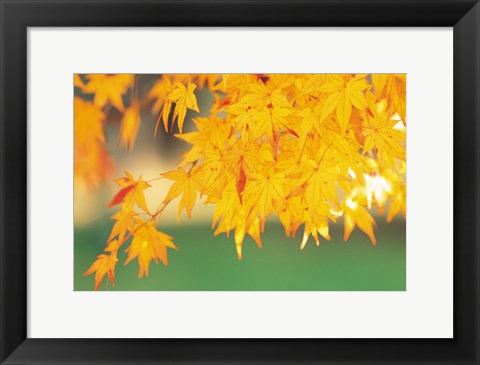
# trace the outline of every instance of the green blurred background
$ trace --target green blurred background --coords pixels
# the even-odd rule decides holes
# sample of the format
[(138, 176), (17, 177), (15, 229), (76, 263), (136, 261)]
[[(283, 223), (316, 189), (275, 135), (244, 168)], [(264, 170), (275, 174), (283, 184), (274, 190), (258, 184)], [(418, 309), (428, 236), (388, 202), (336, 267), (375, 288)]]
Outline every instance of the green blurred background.
[[(259, 249), (250, 237), (245, 238), (243, 249), (243, 260), (238, 261), (232, 233), (229, 238), (224, 234), (214, 237), (211, 225), (213, 207), (205, 207), (198, 198), (190, 220), (183, 214), (179, 225), (176, 221), (178, 198), (163, 213), (158, 229), (172, 236), (180, 251), (169, 250), (169, 265), (151, 263), (149, 277), (138, 278), (138, 265), (136, 259), (124, 267), (126, 254), (121, 250), (116, 271), (116, 285), (107, 288), (104, 281), (100, 290), (131, 291), (229, 291), (248, 290), (277, 291), (281, 290), (314, 291), (385, 291), (406, 291), (406, 224), (403, 218), (396, 218), (389, 224), (385, 222), (385, 216), (377, 216), (373, 213), (377, 223), (376, 231), (377, 245), (373, 246), (367, 236), (356, 228), (347, 242), (343, 242), (343, 219), (339, 219), (337, 223), (330, 223), (331, 241), (322, 240), (318, 248), (311, 237), (305, 249), (299, 250), (304, 228), (299, 229), (296, 239), (287, 238), (281, 225), (273, 218), (268, 221), (262, 236), (263, 248)], [(90, 291), (94, 289), (94, 276), (85, 277), (81, 276), (105, 247), (105, 241), (109, 235), (113, 222), (109, 217), (117, 212), (118, 206), (107, 210), (106, 205), (119, 189), (112, 181), (122, 175), (126, 169), (136, 177), (140, 175), (146, 180), (158, 177), (160, 173), (175, 169), (181, 158), (181, 154), (189, 148), (188, 144), (175, 138), (174, 133), (166, 133), (160, 128), (157, 138), (152, 137), (157, 116), (151, 110), (151, 103), (141, 109), (141, 125), (137, 143), (130, 152), (118, 147), (118, 137), (121, 114), (112, 109), (108, 114), (106, 128), (107, 142), (116, 166), (116, 172), (110, 181), (97, 191), (80, 188), (75, 190), (74, 199), (75, 232), (74, 237), (74, 291)], [(200, 113), (188, 112), (184, 127), (185, 132), (194, 129), (190, 117), (208, 116), (213, 96), (206, 90), (196, 90)], [(165, 196), (171, 183), (164, 178), (152, 183), (152, 188), (145, 191), (147, 202), (152, 209), (156, 208)], [(139, 98), (143, 99), (160, 75), (139, 75), (137, 81)], [(125, 99), (127, 106), (130, 95), (126, 94)]]
[[(276, 222), (268, 222), (263, 237), (263, 248), (259, 249), (249, 237), (245, 239), (243, 261), (237, 259), (232, 235), (229, 239), (224, 235), (214, 237), (208, 223), (201, 224), (184, 221), (179, 226), (173, 225), (161, 227), (162, 231), (173, 236), (180, 251), (169, 250), (169, 265), (151, 263), (149, 277), (138, 279), (138, 265), (136, 260), (124, 267), (125, 253), (121, 253), (116, 272), (116, 285), (107, 290), (128, 291), (170, 290), (185, 291), (193, 290), (200, 291), (220, 290), (224, 291), (249, 290), (346, 291), (374, 291), (378, 290), (401, 291), (406, 290), (406, 229), (404, 219), (398, 219), (387, 225), (381, 217), (377, 220), (377, 246), (372, 246), (368, 237), (356, 229), (347, 242), (343, 242), (341, 225), (332, 227), (332, 241), (322, 240), (320, 246), (316, 246), (311, 237), (304, 250), (299, 249), (301, 236), (294, 239), (286, 238), (282, 226)], [(87, 277), (81, 276), (104, 247), (104, 243), (112, 224), (107, 220), (102, 220), (86, 229), (75, 229), (75, 249), (74, 282), (76, 291), (93, 290), (93, 276)]]

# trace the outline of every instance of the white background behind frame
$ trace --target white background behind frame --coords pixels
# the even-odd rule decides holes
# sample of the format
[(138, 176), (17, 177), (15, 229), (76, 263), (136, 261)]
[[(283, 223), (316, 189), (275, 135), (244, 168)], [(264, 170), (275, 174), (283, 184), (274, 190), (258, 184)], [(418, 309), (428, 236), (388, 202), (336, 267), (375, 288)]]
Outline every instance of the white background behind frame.
[[(384, 338), (453, 338), (453, 28), (138, 28), (28, 28), (28, 338)], [(407, 73), (407, 292), (73, 292), (73, 82), (72, 73)]]

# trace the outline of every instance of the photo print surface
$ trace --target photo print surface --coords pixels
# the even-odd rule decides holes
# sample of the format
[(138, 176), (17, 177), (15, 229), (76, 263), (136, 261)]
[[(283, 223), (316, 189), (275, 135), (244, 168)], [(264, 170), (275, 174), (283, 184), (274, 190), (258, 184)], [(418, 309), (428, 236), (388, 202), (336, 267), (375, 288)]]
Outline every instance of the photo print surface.
[(74, 101), (74, 291), (406, 291), (406, 74), (74, 74), (73, 79)]

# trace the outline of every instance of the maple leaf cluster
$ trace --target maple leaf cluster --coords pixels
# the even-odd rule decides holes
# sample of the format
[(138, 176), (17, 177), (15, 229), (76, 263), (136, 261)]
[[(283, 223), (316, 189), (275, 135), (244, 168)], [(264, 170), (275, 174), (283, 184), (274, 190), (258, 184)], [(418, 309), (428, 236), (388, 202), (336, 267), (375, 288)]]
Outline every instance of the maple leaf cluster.
[[(299, 247), (304, 248), (311, 236), (318, 246), (321, 239), (330, 240), (329, 225), (342, 217), (344, 226), (344, 239), (347, 240), (355, 227), (364, 232), (375, 246), (374, 219), (370, 211), (375, 205), (381, 215), (388, 206), (387, 221), (391, 221), (398, 213), (406, 215), (406, 76), (401, 74), (226, 74), (184, 75), (160, 75), (147, 96), (156, 119), (155, 135), (161, 124), (166, 132), (173, 131), (176, 123), (178, 132), (175, 136), (191, 146), (180, 159), (176, 170), (160, 173), (161, 177), (173, 181), (169, 190), (156, 213), (148, 209), (143, 193), (150, 185), (140, 177), (136, 180), (128, 173), (116, 182), (121, 187), (109, 206), (120, 205), (120, 211), (112, 217), (115, 221), (105, 249), (84, 275), (95, 274), (96, 290), (106, 275), (113, 284), (118, 249), (129, 240), (127, 263), (138, 258), (140, 276), (147, 275), (151, 260), (167, 263), (167, 248), (176, 248), (170, 237), (156, 229), (161, 211), (172, 202), (178, 201), (178, 220), (184, 210), (189, 219), (196, 202), (215, 206), (212, 223), (215, 235), (233, 232), (237, 255), (241, 259), (244, 239), (247, 234), (261, 247), (261, 235), (270, 216), (277, 216), (288, 237), (295, 237), (298, 230), (304, 228)], [(119, 139), (128, 149), (134, 145), (140, 125), (139, 104), (135, 99), (125, 111), (121, 97), (134, 82), (134, 75), (88, 75), (85, 84), (79, 76), (76, 84), (83, 92), (94, 94), (92, 103), (75, 97), (75, 174), (85, 174), (78, 164), (83, 163), (82, 148), (87, 143), (96, 145), (105, 154), (105, 139), (102, 126), (105, 118), (103, 108), (107, 103), (124, 113)], [(183, 128), (188, 111), (199, 112), (195, 91), (207, 87), (214, 97), (208, 117), (194, 117), (195, 132), (184, 133)], [(107, 166), (108, 155), (90, 157), (86, 173), (97, 175), (83, 178), (99, 181), (103, 177), (97, 165)], [(91, 154), (99, 153), (89, 148)], [(148, 218), (139, 218), (140, 213)]]
[(107, 116), (107, 108), (113, 107), (121, 112), (125, 112), (119, 141), (129, 146), (136, 137), (139, 125), (140, 117), (134, 104), (126, 110), (123, 101), (123, 96), (133, 84), (134, 76), (130, 74), (119, 74), (115, 75), (93, 74), (85, 76), (86, 82), (76, 73), (74, 79), (74, 85), (86, 96), (94, 97), (92, 101), (76, 96), (74, 98), (74, 178), (76, 184), (83, 183), (90, 187), (97, 187), (108, 179), (113, 171), (113, 163), (107, 149), (104, 127)]

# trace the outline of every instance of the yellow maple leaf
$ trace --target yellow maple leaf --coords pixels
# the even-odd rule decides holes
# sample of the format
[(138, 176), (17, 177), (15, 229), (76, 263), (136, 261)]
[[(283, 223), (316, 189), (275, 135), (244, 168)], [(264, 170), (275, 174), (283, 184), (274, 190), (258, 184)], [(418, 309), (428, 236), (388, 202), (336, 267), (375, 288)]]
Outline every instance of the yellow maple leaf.
[(308, 213), (305, 220), (305, 228), (304, 233), (300, 247), (300, 249), (304, 249), (309, 238), (311, 234), (312, 235), (317, 246), (319, 247), (320, 243), (319, 234), (326, 240), (330, 240), (328, 221), (327, 217), (317, 214), (313, 220)]
[(176, 245), (172, 242), (172, 237), (157, 230), (152, 221), (147, 222), (147, 223), (138, 218), (135, 218), (137, 224), (134, 230), (134, 235), (130, 246), (124, 251), (128, 253), (128, 256), (124, 264), (126, 265), (134, 259), (138, 257), (139, 272), (137, 277), (142, 278), (144, 275), (149, 276), (149, 265), (152, 259), (158, 264), (158, 260), (160, 259), (164, 265), (168, 265), (167, 248), (177, 249)]
[(179, 205), (177, 219), (180, 219), (181, 212), (184, 206), (187, 213), (188, 218), (191, 218), (191, 213), (196, 200), (197, 191), (200, 191), (202, 186), (201, 173), (198, 165), (194, 165), (188, 172), (182, 167), (177, 168), (179, 169), (160, 174), (162, 176), (175, 181), (175, 182), (170, 188), (164, 201), (165, 205), (166, 204), (178, 196), (182, 195)]
[(390, 86), (390, 97), (395, 108), (405, 125), (406, 122), (406, 75), (393, 75)]
[(152, 111), (156, 113), (160, 112), (161, 109), (173, 88), (173, 85), (169, 77), (164, 74), (153, 86), (150, 90), (148, 94), (148, 98), (155, 100), (152, 106)]
[(393, 195), (387, 217), (387, 222), (391, 222), (394, 217), (399, 213), (402, 213), (404, 218), (406, 218), (406, 187), (405, 183), (399, 183), (394, 185), (392, 195)]
[(364, 183), (364, 178), (365, 164), (362, 156), (360, 152), (361, 146), (356, 140), (353, 131), (348, 131), (344, 137), (332, 130), (328, 130), (324, 132), (325, 139), (330, 142), (337, 155), (339, 171), (343, 176), (352, 175), (361, 182)]
[(325, 84), (319, 90), (330, 94), (323, 106), (321, 113), (321, 118), (322, 122), (333, 110), (336, 110), (336, 116), (342, 132), (346, 132), (350, 120), (353, 106), (360, 110), (365, 110), (368, 105), (365, 96), (364, 91), (369, 88), (369, 85), (364, 78), (364, 75), (358, 75), (351, 78), (339, 76), (333, 81)]
[(396, 129), (395, 127), (399, 120), (392, 120), (387, 112), (387, 105), (385, 99), (372, 108), (373, 116), (367, 115), (364, 122), (363, 131), (365, 138), (363, 150), (364, 154), (375, 148), (377, 149), (380, 167), (384, 168), (387, 163), (393, 164), (392, 158), (396, 158), (405, 161), (406, 157), (405, 146), (404, 144), (406, 136), (404, 131)]
[(119, 137), (119, 143), (123, 144), (128, 149), (133, 148), (140, 126), (141, 121), (138, 103), (134, 102), (131, 106), (126, 109), (123, 116), (121, 126)]
[(396, 112), (397, 112), (404, 123), (406, 122), (406, 74), (372, 74), (372, 82), (374, 87), (374, 91), (379, 101), (384, 98), (388, 98), (390, 104), (394, 106)]
[(221, 233), (229, 233), (233, 228), (235, 231), (234, 238), (238, 260), (242, 260), (242, 248), (245, 235), (248, 234), (253, 238), (259, 248), (262, 247), (261, 237), (260, 220), (257, 216), (247, 214), (247, 208), (240, 203), (234, 184), (230, 182), (222, 193), (221, 199), (219, 200), (215, 210), (212, 226), (213, 228), (222, 215), (222, 218), (215, 231), (214, 234), (216, 236)]
[(308, 134), (312, 133), (314, 129), (320, 132), (320, 127), (323, 121), (319, 119), (318, 112), (319, 106), (313, 108), (307, 107), (303, 108), (299, 114), (302, 119), (301, 121), (299, 133), (300, 139), (300, 144), (303, 145)]
[(118, 241), (123, 243), (123, 241), (126, 235), (127, 231), (133, 231), (134, 218), (137, 214), (133, 211), (125, 208), (129, 208), (122, 205), (122, 209), (110, 218), (116, 221), (112, 229), (109, 237), (106, 242), (110, 242), (115, 236), (118, 236)]
[(252, 237), (259, 248), (261, 248), (262, 244), (260, 236), (260, 220), (256, 216), (253, 222), (248, 222), (247, 219), (244, 206), (242, 206), (237, 212), (235, 227), (234, 239), (236, 248), (237, 256), (240, 261), (242, 258), (242, 250), (244, 238), (246, 233), (247, 233)]
[(106, 142), (103, 126), (106, 116), (99, 108), (92, 103), (83, 100), (75, 96), (74, 101), (74, 169), (75, 183), (84, 183), (89, 187), (98, 187), (100, 183), (106, 180), (113, 171), (113, 165), (105, 146)]
[(285, 89), (292, 86), (294, 84), (296, 75), (292, 74), (269, 74), (269, 84), (271, 84), (274, 89)]
[(273, 84), (266, 85), (262, 82), (257, 82), (253, 84), (250, 84), (248, 88), (249, 92), (242, 98), (240, 102), (241, 104), (257, 108), (260, 110), (270, 105), (274, 108), (290, 108), (291, 106), (286, 97), (284, 93), (281, 89), (272, 89)]
[(200, 88), (204, 87), (205, 83), (207, 85), (209, 89), (215, 90), (218, 82), (221, 78), (221, 74), (201, 74), (197, 75), (197, 83), (199, 88)]
[(94, 99), (94, 104), (102, 108), (109, 102), (120, 111), (124, 111), (124, 106), (122, 97), (126, 92), (128, 88), (132, 83), (135, 77), (131, 74), (116, 74), (112, 75), (100, 74), (87, 74), (88, 81), (83, 90), (86, 93), (91, 93), (95, 94)]
[(254, 119), (256, 123), (253, 130), (253, 135), (256, 140), (264, 135), (268, 137), (269, 141), (273, 144), (274, 142), (274, 136), (279, 134), (281, 130), (292, 134), (298, 137), (298, 134), (294, 131), (294, 127), (290, 124), (292, 123), (286, 118), (291, 115), (293, 111), (287, 108), (266, 108), (260, 112), (254, 113)]
[(368, 235), (373, 245), (376, 245), (376, 239), (374, 233), (374, 229), (375, 221), (365, 208), (359, 204), (354, 197), (347, 197), (343, 203), (342, 201), (342, 206), (344, 213), (344, 239), (346, 242), (356, 225), (361, 230)]
[(224, 187), (220, 193), (217, 200), (212, 222), (212, 227), (213, 229), (218, 222), (222, 216), (222, 227), (219, 226), (215, 232), (215, 235), (225, 232), (227, 233), (231, 230), (236, 227), (235, 217), (238, 211), (242, 208), (237, 191), (234, 180), (230, 180)]
[(203, 162), (201, 166), (202, 177), (201, 194), (214, 194), (215, 189), (220, 193), (224, 187), (223, 185), (219, 186), (218, 185), (227, 174), (226, 170), (228, 166), (225, 161), (228, 154), (224, 151), (213, 145), (209, 145), (203, 152)]
[[(186, 86), (181, 83), (176, 82), (173, 89), (168, 96), (168, 101), (176, 103), (173, 117), (172, 124), (178, 116), (178, 127), (181, 135), (183, 130), (183, 125), (186, 115), (187, 109), (190, 109), (199, 112), (197, 101), (194, 91), (196, 87), (196, 85), (190, 82)], [(168, 131), (168, 125), (166, 125), (166, 131)]]
[(337, 202), (337, 191), (334, 183), (337, 182), (341, 179), (335, 159), (322, 159), (318, 162), (310, 159), (302, 163), (298, 171), (291, 176), (298, 176), (297, 185), (301, 185), (305, 186), (304, 190), (304, 194), (308, 209), (312, 218), (319, 212), (324, 212), (329, 210), (326, 200), (333, 202)]
[(146, 203), (145, 198), (143, 191), (151, 186), (148, 183), (142, 180), (141, 175), (136, 181), (133, 177), (129, 172), (125, 171), (125, 176), (115, 181), (121, 188), (120, 190), (114, 197), (110, 202), (108, 206), (111, 207), (118, 204), (122, 204), (122, 208), (127, 211), (132, 209), (135, 204), (145, 212), (150, 214), (148, 207)]
[(98, 290), (106, 274), (113, 287), (115, 284), (115, 274), (114, 274), (116, 263), (117, 265), (118, 260), (116, 256), (111, 254), (107, 255), (103, 254), (98, 255), (96, 260), (82, 276), (88, 276), (95, 273), (95, 290)]
[(74, 134), (76, 145), (82, 148), (88, 149), (91, 143), (96, 141), (105, 142), (105, 135), (103, 129), (103, 124), (106, 118), (106, 116), (100, 109), (90, 102), (85, 101), (78, 97), (74, 97)]
[(275, 173), (274, 168), (260, 173), (254, 173), (249, 175), (245, 190), (245, 200), (248, 206), (258, 211), (260, 217), (260, 221), (263, 227), (266, 217), (274, 210), (273, 207), (274, 203), (278, 202), (283, 203), (285, 199), (284, 185), (285, 183), (285, 176), (281, 173)]
[(113, 164), (108, 152), (103, 144), (96, 142), (98, 143), (91, 143), (89, 148), (87, 149), (82, 148), (75, 144), (74, 155), (74, 173), (75, 189), (77, 188), (77, 184), (84, 185), (88, 188), (94, 189), (98, 187), (109, 178), (114, 171)]

